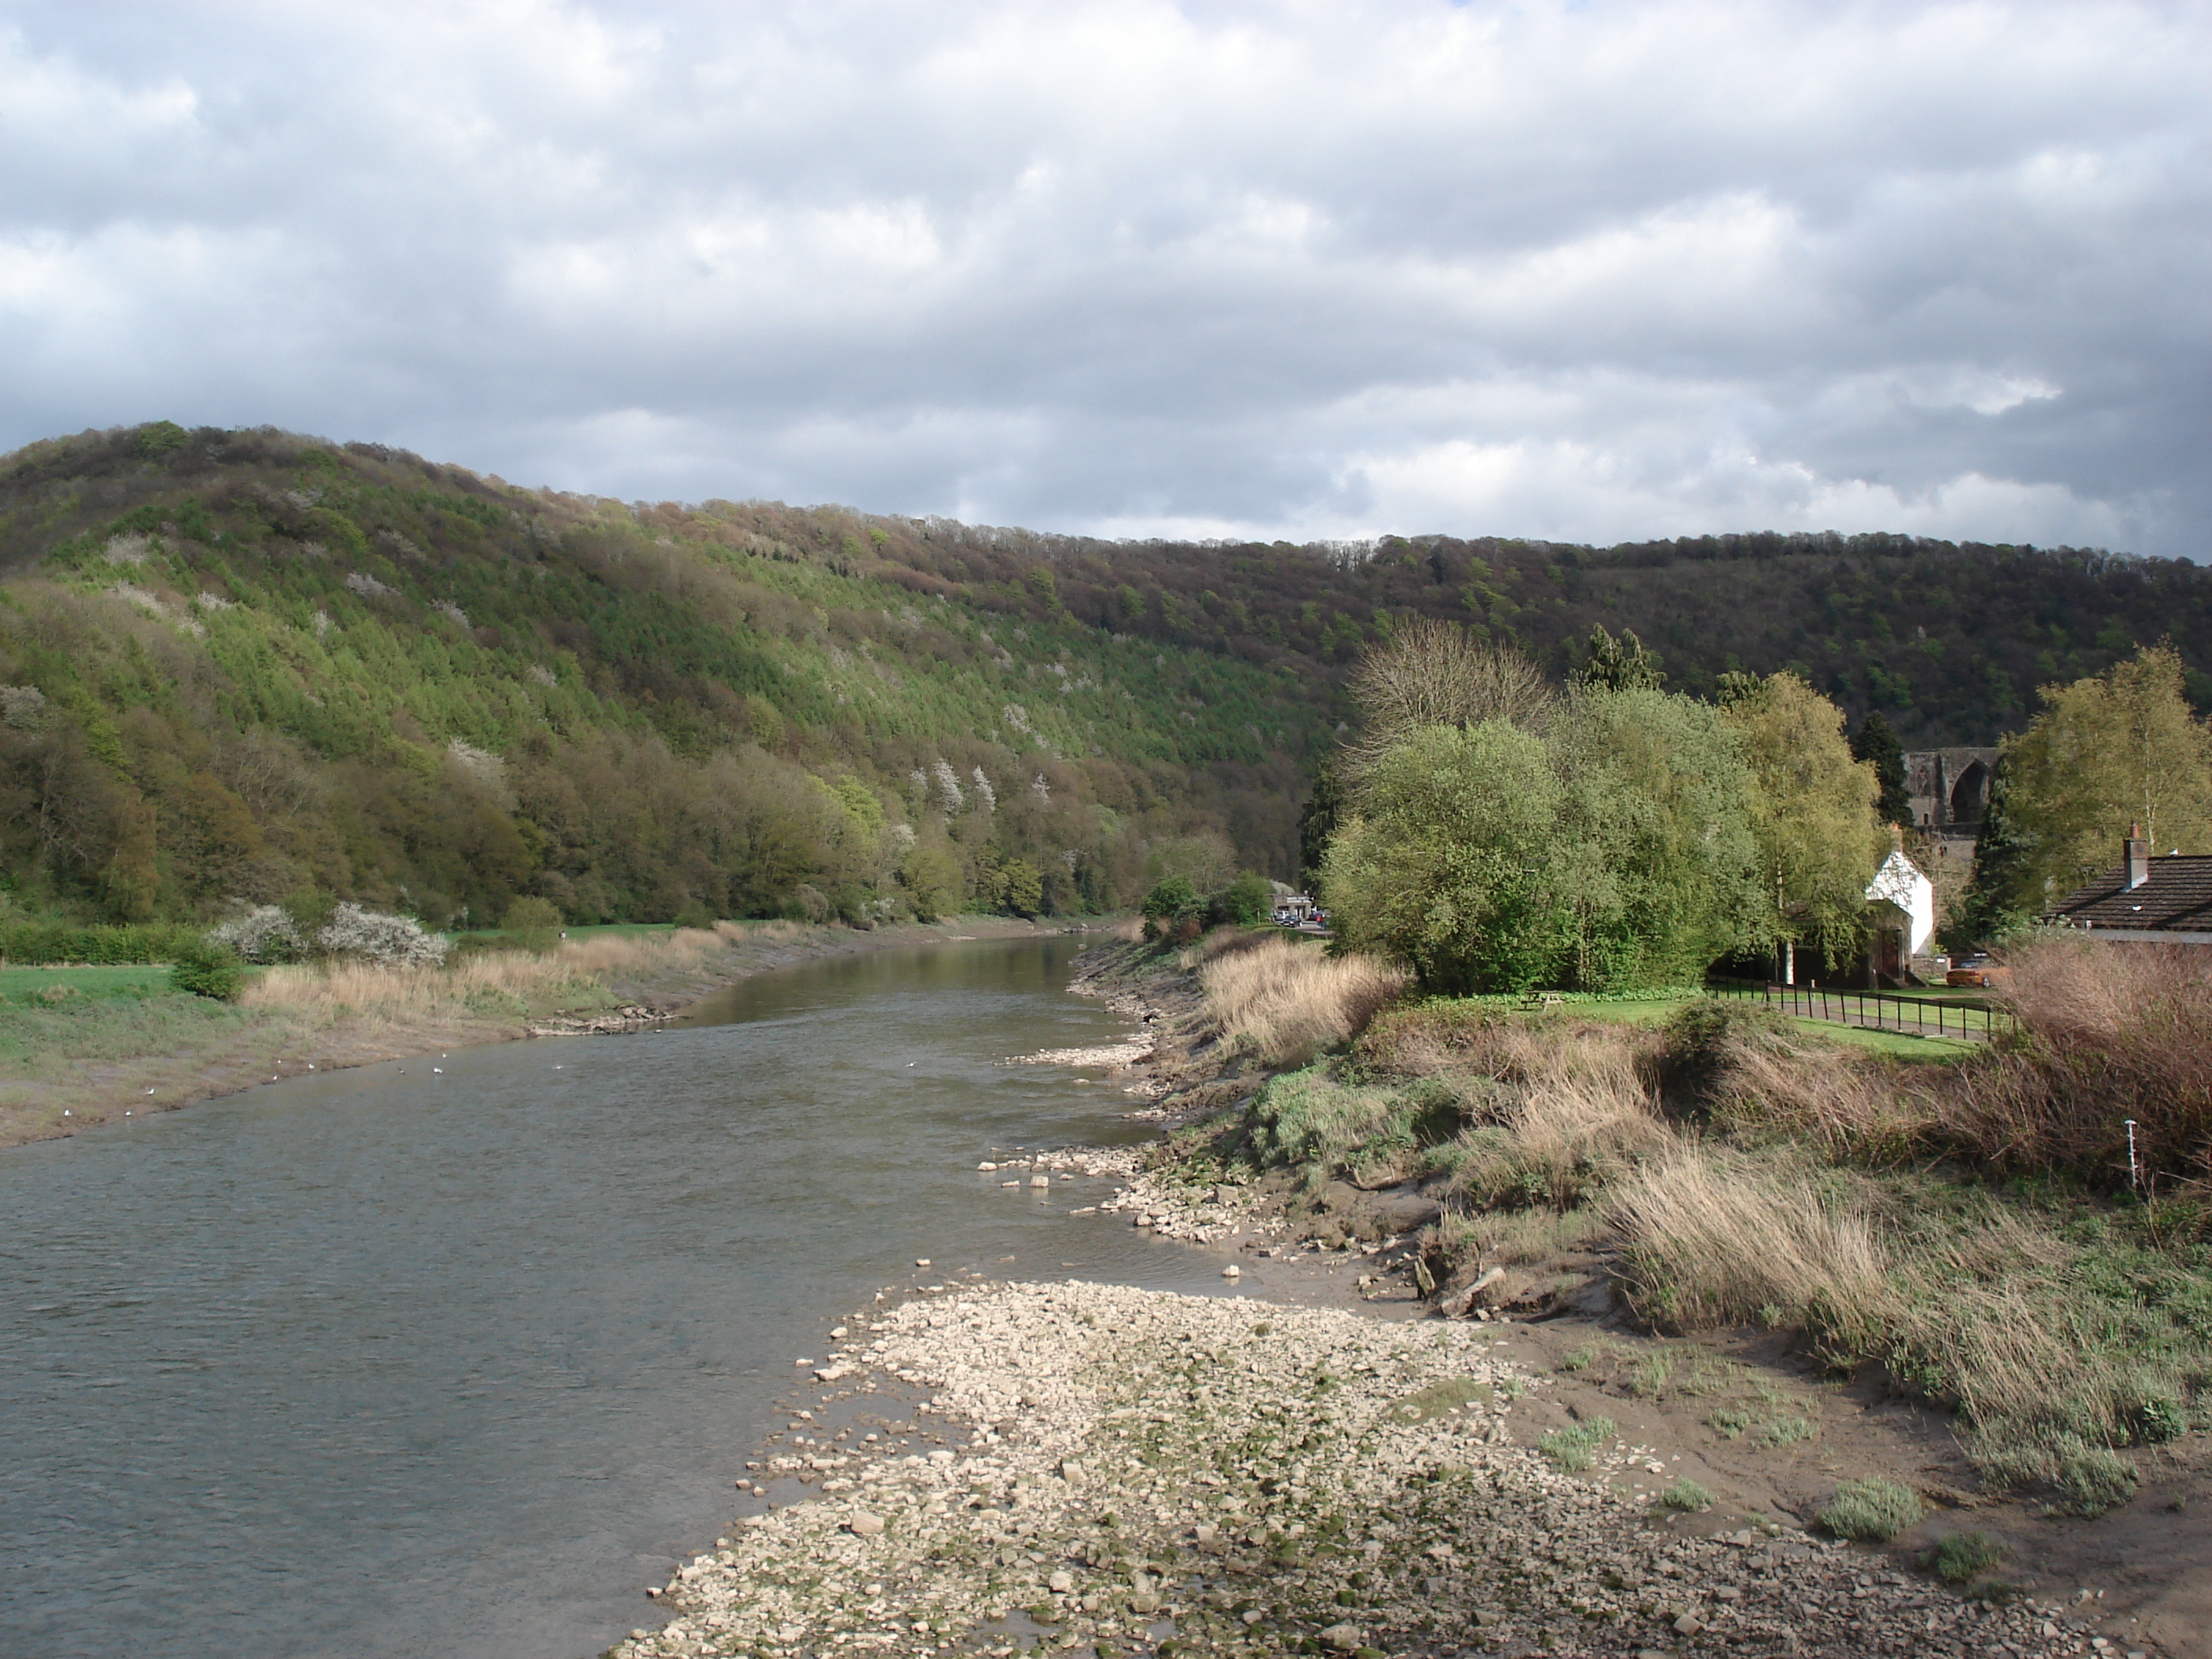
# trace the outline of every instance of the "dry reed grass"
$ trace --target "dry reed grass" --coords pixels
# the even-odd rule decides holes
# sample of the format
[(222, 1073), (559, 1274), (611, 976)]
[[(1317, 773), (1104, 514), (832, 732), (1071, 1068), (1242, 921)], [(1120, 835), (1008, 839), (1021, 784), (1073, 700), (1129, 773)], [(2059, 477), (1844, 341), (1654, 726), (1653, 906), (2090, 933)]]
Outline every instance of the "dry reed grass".
[[(2106, 1185), (2203, 1180), (2212, 1174), (2212, 953), (2175, 946), (2117, 945), (2062, 935), (2039, 939), (2008, 953), (2008, 973), (1997, 994), (2019, 1020), (2026, 1037), (1983, 1066), (1960, 1068), (1943, 1113), (1948, 1133), (1998, 1167), (2069, 1171)], [(2128, 1121), (2135, 1121), (2135, 1167), (2130, 1170)]]
[(1621, 1026), (1585, 1029), (1566, 1040), (1525, 1026), (1508, 1024), (1492, 1032), (1475, 1086), (1464, 1091), (1466, 1126), (1449, 1146), (1435, 1149), (1430, 1162), (1449, 1173), (1449, 1190), (1477, 1202), (1575, 1207), (1642, 1164), (1668, 1156), (1676, 1145), (1647, 1076), (1650, 1037)]
[(390, 1018), (406, 1017), (441, 1018), (507, 1006), (516, 1009), (550, 1000), (590, 995), (600, 988), (586, 971), (556, 955), (540, 956), (526, 952), (481, 952), (462, 958), (449, 968), (399, 967), (340, 960), (270, 968), (244, 988), (238, 1001), (246, 1007), (291, 1008), (320, 1015), (376, 1014)]
[(1607, 1201), (1607, 1212), (1622, 1236), (1621, 1279), (1633, 1305), (1655, 1322), (1677, 1330), (1748, 1322), (1801, 1325), (1856, 1357), (1867, 1340), (1893, 1322), (1902, 1306), (1889, 1261), (1868, 1215), (1859, 1206), (1826, 1197), (1809, 1183), (1803, 1170), (1684, 1148), (1679, 1157), (1648, 1166), (1615, 1185)]
[(1402, 971), (1372, 958), (1355, 955), (1328, 957), (1315, 945), (1275, 935), (1232, 935), (1209, 952), (1201, 945), (1196, 970), (1205, 1000), (1205, 1018), (1224, 1042), (1270, 1065), (1297, 1065), (1358, 1035), (1382, 1007), (1403, 991), (1407, 979)]
[(752, 927), (723, 921), (710, 928), (678, 929), (667, 933), (605, 933), (562, 942), (552, 951), (490, 950), (456, 957), (443, 968), (391, 966), (344, 959), (270, 968), (247, 985), (239, 999), (242, 1006), (296, 1009), (323, 1016), (374, 1015), (386, 1020), (514, 1014), (546, 1007), (588, 1006), (605, 1000), (606, 975), (687, 966), (733, 943), (796, 938), (803, 930), (793, 923), (780, 922)]

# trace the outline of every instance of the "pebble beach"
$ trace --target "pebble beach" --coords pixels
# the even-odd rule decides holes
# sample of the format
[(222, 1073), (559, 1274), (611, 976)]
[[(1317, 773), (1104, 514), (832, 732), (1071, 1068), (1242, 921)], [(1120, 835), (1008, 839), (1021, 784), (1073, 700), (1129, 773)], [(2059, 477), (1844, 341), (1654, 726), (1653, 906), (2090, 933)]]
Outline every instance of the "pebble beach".
[(933, 1424), (928, 1451), (793, 1432), (760, 1451), (760, 1478), (803, 1482), (804, 1500), (749, 1516), (658, 1591), (669, 1621), (616, 1644), (616, 1659), (717, 1655), (1096, 1654), (1591, 1655), (2050, 1656), (2124, 1652), (2049, 1605), (1970, 1600), (1846, 1544), (1771, 1525), (1697, 1536), (1668, 1525), (1668, 1451), (1606, 1437), (1593, 1420), (1572, 1455), (1540, 1438), (1516, 1407), (1550, 1385), (1492, 1351), (1496, 1328), (1455, 1321), (1383, 1321), (1353, 1311), (1069, 1283), (970, 1285), (920, 1291), (840, 1328), (841, 1346), (810, 1374), (824, 1412), (876, 1409)]

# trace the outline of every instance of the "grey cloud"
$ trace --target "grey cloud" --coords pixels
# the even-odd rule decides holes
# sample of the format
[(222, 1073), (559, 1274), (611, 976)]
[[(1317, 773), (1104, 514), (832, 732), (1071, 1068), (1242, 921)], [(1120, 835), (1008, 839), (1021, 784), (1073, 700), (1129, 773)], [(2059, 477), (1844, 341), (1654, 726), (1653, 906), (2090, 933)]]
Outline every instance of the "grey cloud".
[(381, 438), (525, 481), (633, 496), (769, 495), (1075, 529), (1336, 535), (1400, 528), (1595, 538), (1754, 527), (1897, 528), (2196, 555), (2209, 522), (2205, 85), (2212, 21), (2160, 6), (1230, 6), (590, 8), (514, 3), (477, 9), (17, 9), (0, 65), (0, 442), (158, 416)]

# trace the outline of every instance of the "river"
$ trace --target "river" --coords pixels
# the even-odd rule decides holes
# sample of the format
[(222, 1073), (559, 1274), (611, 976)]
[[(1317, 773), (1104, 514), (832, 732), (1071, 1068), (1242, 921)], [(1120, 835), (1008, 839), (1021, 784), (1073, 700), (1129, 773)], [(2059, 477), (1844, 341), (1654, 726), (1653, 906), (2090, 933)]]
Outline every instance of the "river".
[(830, 960), (746, 981), (664, 1030), (613, 1038), (518, 1042), (290, 1081), (0, 1156), (0, 1650), (21, 1656), (251, 1659), (582, 1659), (653, 1616), (642, 1592), (733, 1514), (732, 1478), (831, 1322), (887, 1287), (964, 1275), (1090, 1278), (1217, 1293), (1218, 1263), (1199, 1252), (1137, 1236), (1123, 1218), (1067, 1215), (1105, 1190), (1090, 1180), (1006, 1191), (974, 1167), (998, 1150), (1139, 1138), (1125, 1096), (1060, 1068), (1000, 1065), (1006, 1056), (1104, 1040), (1121, 1022), (1064, 988), (1079, 939), (1057, 937), (896, 950)]

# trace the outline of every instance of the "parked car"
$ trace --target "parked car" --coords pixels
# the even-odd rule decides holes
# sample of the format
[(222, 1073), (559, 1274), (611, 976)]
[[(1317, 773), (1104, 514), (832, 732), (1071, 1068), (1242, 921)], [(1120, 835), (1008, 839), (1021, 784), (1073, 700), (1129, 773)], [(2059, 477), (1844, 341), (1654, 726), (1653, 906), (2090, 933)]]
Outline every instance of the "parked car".
[(2004, 971), (1992, 963), (1987, 956), (1977, 953), (1957, 957), (1945, 974), (1945, 984), (1949, 987), (1988, 988), (1994, 984)]

